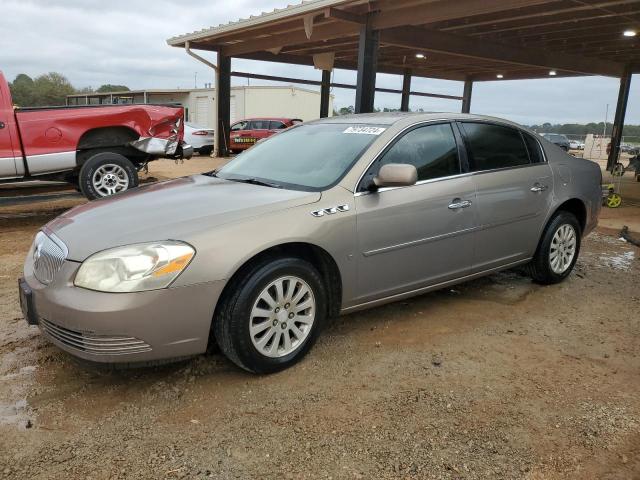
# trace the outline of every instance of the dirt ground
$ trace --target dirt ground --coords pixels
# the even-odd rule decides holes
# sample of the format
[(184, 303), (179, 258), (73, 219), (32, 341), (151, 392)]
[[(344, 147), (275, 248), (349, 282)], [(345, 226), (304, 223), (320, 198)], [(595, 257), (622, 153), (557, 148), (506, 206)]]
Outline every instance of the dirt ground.
[[(515, 270), (332, 321), (308, 357), (292, 369), (270, 376), (253, 376), (241, 371), (215, 352), (181, 364), (159, 368), (110, 373), (84, 368), (42, 338), (37, 328), (27, 326), (20, 314), (15, 285), (27, 250), (37, 229), (58, 213), (84, 200), (74, 196), (0, 208), (0, 478), (59, 479), (161, 478), (272, 479), (374, 479), (631, 479), (640, 477), (640, 251), (615, 235), (623, 223), (637, 222), (640, 209), (627, 206), (614, 212), (603, 210), (604, 228), (586, 238), (577, 268), (565, 283), (543, 288)], [(151, 166), (150, 176), (162, 178), (215, 168), (217, 160), (199, 159), (180, 167), (164, 161)]]

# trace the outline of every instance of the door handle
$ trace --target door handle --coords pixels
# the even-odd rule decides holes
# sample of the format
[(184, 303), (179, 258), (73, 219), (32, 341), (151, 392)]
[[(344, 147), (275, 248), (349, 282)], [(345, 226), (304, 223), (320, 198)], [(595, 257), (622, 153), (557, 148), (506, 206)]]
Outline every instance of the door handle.
[(548, 189), (548, 187), (549, 186), (537, 183), (530, 189), (532, 191), (530, 192), (538, 193), (544, 191)]
[(452, 210), (455, 210), (468, 207), (471, 206), (472, 202), (468, 200), (462, 200), (457, 198), (456, 197), (451, 204), (449, 204), (448, 208)]

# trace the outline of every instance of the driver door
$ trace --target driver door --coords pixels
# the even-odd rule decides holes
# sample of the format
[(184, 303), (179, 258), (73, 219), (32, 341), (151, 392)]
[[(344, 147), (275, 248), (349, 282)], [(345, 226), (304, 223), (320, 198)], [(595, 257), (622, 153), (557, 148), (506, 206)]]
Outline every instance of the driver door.
[[(460, 148), (460, 137), (456, 127), (448, 123), (419, 125), (401, 135), (372, 165), (361, 180), (355, 200), (357, 215), (357, 238), (359, 251), (357, 303), (362, 303), (418, 289), (467, 275), (470, 271), (473, 259), (473, 232), (475, 224), (475, 185), (471, 176), (466, 173), (466, 162), (462, 163), (463, 152)], [(418, 182), (412, 186), (380, 189), (374, 192), (366, 191), (367, 186), (382, 166), (388, 163), (407, 163), (415, 165), (418, 172)]]

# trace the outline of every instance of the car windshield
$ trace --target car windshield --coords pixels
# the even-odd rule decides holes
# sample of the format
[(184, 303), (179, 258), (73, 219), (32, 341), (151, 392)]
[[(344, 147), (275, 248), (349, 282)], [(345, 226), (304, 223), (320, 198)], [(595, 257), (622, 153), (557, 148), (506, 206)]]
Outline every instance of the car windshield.
[(384, 131), (385, 127), (375, 125), (325, 124), (304, 124), (288, 129), (257, 144), (220, 169), (216, 174), (220, 178), (239, 181), (258, 181), (291, 189), (317, 191), (325, 189), (335, 184), (344, 176), (370, 144)]

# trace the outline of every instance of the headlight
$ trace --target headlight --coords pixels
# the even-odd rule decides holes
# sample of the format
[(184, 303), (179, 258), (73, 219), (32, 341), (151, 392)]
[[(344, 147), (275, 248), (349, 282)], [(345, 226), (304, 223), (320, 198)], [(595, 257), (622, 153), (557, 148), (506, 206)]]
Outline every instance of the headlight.
[(82, 263), (76, 275), (74, 284), (79, 287), (106, 292), (137, 292), (164, 288), (170, 285), (187, 266), (195, 254), (195, 250), (190, 245), (175, 241), (163, 241), (150, 243), (138, 244), (110, 249), (94, 254)]

